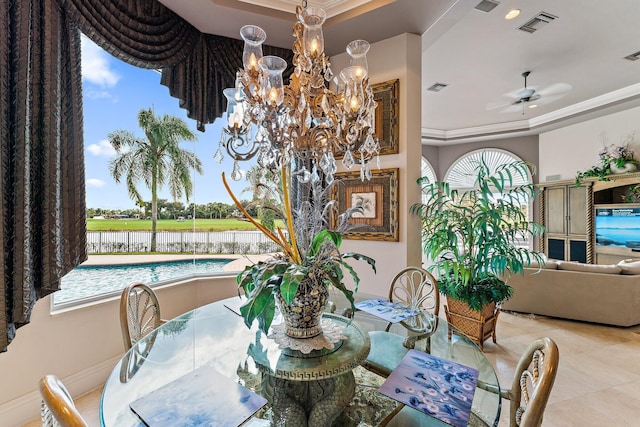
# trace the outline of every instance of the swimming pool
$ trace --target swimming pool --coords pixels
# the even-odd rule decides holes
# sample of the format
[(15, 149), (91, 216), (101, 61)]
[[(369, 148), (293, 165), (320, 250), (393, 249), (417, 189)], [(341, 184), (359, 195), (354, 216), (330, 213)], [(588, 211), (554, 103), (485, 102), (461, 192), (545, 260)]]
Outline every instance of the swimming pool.
[(61, 290), (54, 293), (54, 304), (58, 305), (68, 303), (72, 301), (93, 297), (122, 289), (132, 282), (141, 282), (147, 284), (166, 281), (168, 280), (223, 271), (223, 267), (233, 259), (197, 259), (190, 260), (132, 264), (112, 265), (78, 266), (61, 279)]

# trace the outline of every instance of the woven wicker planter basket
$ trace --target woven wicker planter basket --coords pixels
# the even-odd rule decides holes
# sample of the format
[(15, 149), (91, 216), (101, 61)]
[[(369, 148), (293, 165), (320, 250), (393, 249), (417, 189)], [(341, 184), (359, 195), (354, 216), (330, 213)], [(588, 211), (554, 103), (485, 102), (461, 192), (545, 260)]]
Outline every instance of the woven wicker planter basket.
[(460, 301), (447, 297), (447, 304), (444, 308), (446, 313), (447, 321), (473, 341), (483, 350), (483, 343), (487, 338), (492, 337), (494, 343), (496, 343), (496, 327), (499, 310), (494, 303), (485, 305), (481, 311), (472, 310), (465, 302)]

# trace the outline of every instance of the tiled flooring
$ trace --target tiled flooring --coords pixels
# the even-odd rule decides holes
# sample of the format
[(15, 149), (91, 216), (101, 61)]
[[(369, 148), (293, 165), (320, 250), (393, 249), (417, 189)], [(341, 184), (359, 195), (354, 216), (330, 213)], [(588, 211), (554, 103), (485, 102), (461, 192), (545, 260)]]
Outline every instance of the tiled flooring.
[[(560, 350), (560, 364), (557, 376), (546, 411), (543, 427), (561, 427), (640, 426), (640, 326), (629, 328), (617, 328), (534, 316), (500, 313), (498, 327), (498, 343), (494, 345), (489, 339), (485, 344), (485, 353), (495, 367), (501, 384), (505, 387), (510, 386), (517, 361), (528, 345), (537, 338), (547, 335), (556, 342)], [(99, 389), (75, 400), (90, 426), (99, 426), (98, 411), (101, 390)], [(504, 401), (500, 427), (508, 426), (509, 401)], [(40, 425), (37, 419), (24, 426), (32, 427)]]

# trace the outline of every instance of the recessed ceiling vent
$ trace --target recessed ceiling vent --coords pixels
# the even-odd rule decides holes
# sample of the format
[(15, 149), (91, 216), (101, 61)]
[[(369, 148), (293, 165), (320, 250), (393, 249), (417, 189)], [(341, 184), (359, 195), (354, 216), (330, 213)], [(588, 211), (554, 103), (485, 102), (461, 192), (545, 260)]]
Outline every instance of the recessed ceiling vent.
[(553, 15), (546, 12), (540, 12), (540, 13), (520, 27), (518, 29), (529, 33), (533, 33), (538, 30), (559, 18)]
[(635, 61), (639, 59), (640, 59), (640, 51), (639, 51), (625, 57), (623, 58), (631, 61)]
[(499, 5), (499, 2), (494, 0), (483, 0), (475, 6), (475, 9), (484, 12), (491, 12), (495, 7)]
[(447, 84), (441, 83), (436, 83), (426, 89), (427, 91), (438, 92), (448, 86)]

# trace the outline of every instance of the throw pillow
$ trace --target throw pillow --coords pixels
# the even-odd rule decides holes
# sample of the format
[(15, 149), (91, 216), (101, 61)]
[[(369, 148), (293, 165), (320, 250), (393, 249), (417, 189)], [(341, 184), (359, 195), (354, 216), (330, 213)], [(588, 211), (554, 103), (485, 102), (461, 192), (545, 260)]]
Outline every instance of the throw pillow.
[(636, 275), (640, 274), (640, 259), (625, 259), (621, 261), (617, 264), (621, 269), (621, 274), (630, 275)]

